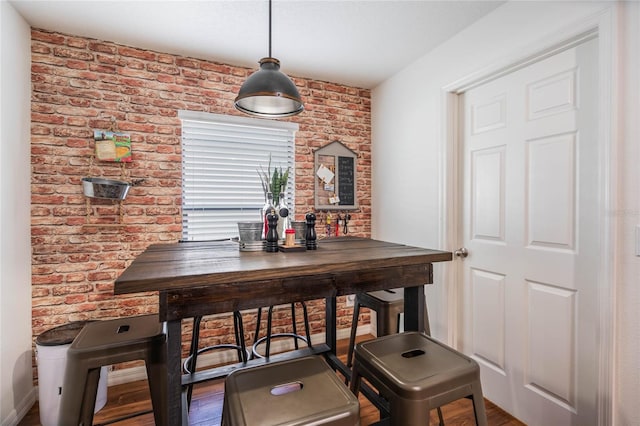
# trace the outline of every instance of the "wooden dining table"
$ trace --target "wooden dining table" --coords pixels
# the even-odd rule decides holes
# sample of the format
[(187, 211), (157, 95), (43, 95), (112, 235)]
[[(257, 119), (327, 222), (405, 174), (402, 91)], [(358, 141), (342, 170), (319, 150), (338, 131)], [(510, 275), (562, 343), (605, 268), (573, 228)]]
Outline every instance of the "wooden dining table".
[[(183, 390), (186, 385), (224, 377), (235, 369), (310, 354), (323, 354), (332, 367), (349, 377), (351, 373), (336, 355), (336, 297), (363, 292), (404, 287), (405, 314), (404, 330), (425, 330), (424, 285), (433, 283), (433, 262), (451, 261), (453, 253), (357, 237), (341, 237), (320, 240), (316, 250), (289, 252), (240, 251), (238, 243), (233, 241), (197, 242), (185, 242), (151, 245), (132, 262), (115, 282), (114, 294), (125, 294), (147, 292), (159, 292), (159, 319), (166, 323), (167, 345), (166, 362), (167, 369), (166, 405), (160, 408), (168, 425), (188, 425), (188, 415)], [(183, 375), (181, 359), (182, 320), (198, 316), (217, 314), (316, 299), (325, 299), (326, 326), (324, 343), (289, 353), (272, 355), (266, 359), (253, 359), (244, 364), (234, 364)]]

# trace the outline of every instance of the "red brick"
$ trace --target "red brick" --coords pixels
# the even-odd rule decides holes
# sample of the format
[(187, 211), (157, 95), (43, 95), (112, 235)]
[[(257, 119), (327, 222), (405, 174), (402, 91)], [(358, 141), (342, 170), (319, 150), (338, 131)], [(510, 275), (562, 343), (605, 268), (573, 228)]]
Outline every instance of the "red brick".
[(49, 287), (40, 287), (32, 286), (32, 298), (49, 296), (50, 292)]
[(32, 126), (31, 127), (31, 134), (34, 135), (46, 135), (51, 134), (51, 129), (45, 126), (42, 126), (34, 125)]
[(93, 60), (95, 56), (91, 53), (83, 50), (72, 49), (60, 47), (53, 48), (53, 55), (60, 57), (72, 58), (87, 61)]
[(88, 40), (80, 37), (67, 37), (66, 44), (67, 46), (77, 48), (83, 49), (87, 47), (88, 43)]
[(177, 85), (186, 86), (199, 86), (200, 82), (200, 80), (195, 78), (185, 78), (180, 77), (176, 78), (176, 83)]
[(165, 74), (176, 75), (180, 74), (180, 69), (176, 66), (171, 64), (153, 63), (148, 63), (146, 66), (147, 71), (158, 74)]
[(32, 40), (38, 40), (49, 43), (58, 44), (64, 44), (65, 38), (63, 35), (44, 31), (40, 30), (33, 29), (31, 33)]
[(52, 51), (50, 47), (43, 44), (33, 43), (32, 42), (31, 51), (33, 53), (37, 53), (48, 54)]
[(86, 279), (86, 275), (83, 273), (77, 272), (75, 273), (67, 273), (65, 276), (65, 283), (84, 282)]
[(157, 61), (161, 63), (167, 64), (171, 64), (175, 63), (175, 58), (174, 56), (169, 54), (165, 54), (159, 53), (157, 56)]
[(144, 71), (141, 69), (121, 68), (117, 70), (118, 74), (126, 77), (130, 77), (138, 79), (155, 80), (156, 76), (153, 72)]
[(89, 68), (89, 64), (87, 62), (78, 60), (68, 60), (67, 62), (66, 60), (66, 65), (68, 68), (85, 70)]
[(71, 117), (67, 119), (66, 124), (70, 126), (84, 127), (86, 126), (88, 121), (84, 118), (75, 117)]
[(88, 49), (97, 52), (115, 54), (117, 53), (117, 47), (114, 45), (109, 43), (105, 43), (94, 41), (90, 41), (88, 44)]
[(64, 278), (63, 274), (55, 274), (53, 275), (34, 275), (32, 278), (32, 285), (47, 284), (59, 284), (63, 282)]
[(152, 61), (156, 59), (156, 53), (149, 51), (122, 46), (118, 48), (118, 52), (120, 55), (125, 56)]
[(53, 124), (63, 124), (65, 120), (64, 116), (52, 114), (41, 114), (35, 112), (31, 114), (32, 122), (44, 123)]
[(33, 63), (44, 63), (56, 66), (63, 66), (66, 60), (63, 58), (51, 56), (50, 54), (41, 54), (37, 52), (32, 52), (31, 59)]
[(135, 78), (122, 78), (121, 77), (120, 82), (126, 86), (137, 87), (145, 87), (146, 84), (145, 81), (139, 80)]
[(164, 83), (168, 83), (170, 84), (175, 83), (176, 77), (172, 75), (162, 74), (158, 74), (156, 78), (158, 81), (159, 82)]
[(115, 272), (90, 272), (87, 277), (89, 281), (106, 281), (113, 280), (117, 277), (116, 276)]
[(71, 295), (73, 296), (68, 296), (64, 297), (64, 303), (67, 304), (78, 304), (83, 303), (87, 301), (87, 296), (85, 295)]
[(90, 129), (75, 129), (56, 127), (54, 130), (54, 135), (61, 137), (92, 137), (93, 135)]
[(180, 67), (193, 68), (199, 68), (200, 66), (200, 61), (195, 60), (188, 58), (176, 57), (175, 62), (176, 65)]
[[(94, 99), (101, 99), (102, 95), (99, 91), (93, 90), (89, 90), (67, 87), (60, 89), (61, 94), (71, 97), (80, 97)], [(93, 116), (97, 114), (94, 110), (87, 113)]]
[(101, 73), (116, 74), (116, 67), (114, 66), (108, 65), (104, 65), (90, 64), (89, 67), (90, 70), (97, 73)]

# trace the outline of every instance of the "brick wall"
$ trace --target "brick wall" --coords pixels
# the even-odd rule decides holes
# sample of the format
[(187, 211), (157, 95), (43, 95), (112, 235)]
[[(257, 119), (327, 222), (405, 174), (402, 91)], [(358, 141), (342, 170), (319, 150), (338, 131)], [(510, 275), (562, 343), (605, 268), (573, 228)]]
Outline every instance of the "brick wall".
[[(113, 282), (133, 259), (151, 243), (177, 241), (181, 234), (181, 151), (179, 110), (203, 111), (220, 114), (241, 115), (233, 108), (233, 100), (245, 78), (255, 70), (125, 46), (109, 42), (32, 29), (32, 117), (31, 132), (32, 170), (33, 334), (37, 335), (54, 326), (77, 320), (143, 314), (157, 311), (157, 294), (113, 296)], [(368, 90), (301, 78), (293, 78), (305, 102), (305, 112), (288, 120), (299, 123), (300, 129), (296, 136), (296, 220), (313, 208), (313, 151), (337, 139), (359, 154), (357, 193), (360, 209), (352, 214), (350, 234), (362, 236), (370, 235), (370, 94)], [(91, 129), (108, 129), (113, 119), (119, 130), (131, 134), (133, 159), (123, 170), (118, 164), (93, 161), (94, 143)], [(87, 175), (129, 180), (145, 179), (140, 185), (133, 187), (122, 205), (108, 200), (88, 200), (82, 194), (81, 179)], [(201, 337), (210, 344), (230, 340), (232, 322), (227, 315), (208, 321)], [(317, 301), (310, 309), (313, 333), (323, 330), (324, 304)], [(350, 310), (340, 303), (339, 328), (350, 327)], [(245, 316), (248, 339), (256, 326), (252, 314)], [(117, 226), (86, 226), (88, 216), (92, 223), (121, 224)], [(185, 349), (191, 326), (185, 323)]]

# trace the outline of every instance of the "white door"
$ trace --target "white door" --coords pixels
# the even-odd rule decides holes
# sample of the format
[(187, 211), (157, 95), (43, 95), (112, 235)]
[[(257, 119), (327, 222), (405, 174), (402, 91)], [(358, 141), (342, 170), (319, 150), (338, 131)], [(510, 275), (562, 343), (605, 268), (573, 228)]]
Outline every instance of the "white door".
[(483, 390), (486, 397), (522, 421), (532, 426), (579, 425), (596, 424), (597, 355), (596, 334), (598, 318), (596, 297), (598, 238), (597, 193), (597, 41), (592, 40), (467, 91), (462, 95), (461, 110), (463, 129), (462, 243), (470, 255), (458, 262), (462, 269), (461, 298), (462, 350), (481, 364)]

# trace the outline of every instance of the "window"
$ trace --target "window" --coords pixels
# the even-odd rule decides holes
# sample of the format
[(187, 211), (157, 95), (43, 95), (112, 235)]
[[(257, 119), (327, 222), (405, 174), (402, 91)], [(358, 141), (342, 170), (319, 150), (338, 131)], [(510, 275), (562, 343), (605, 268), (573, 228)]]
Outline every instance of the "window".
[(275, 167), (290, 170), (286, 194), (287, 203), (293, 210), (294, 202), (294, 157), (295, 135), (299, 125), (293, 123), (229, 116), (198, 112), (180, 111), (178, 116), (182, 121), (182, 219), (183, 223), (182, 240), (189, 241), (235, 238), (238, 234), (237, 221), (260, 221), (265, 199), (258, 171), (261, 167), (266, 171), (271, 156), (271, 171)]

